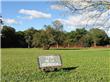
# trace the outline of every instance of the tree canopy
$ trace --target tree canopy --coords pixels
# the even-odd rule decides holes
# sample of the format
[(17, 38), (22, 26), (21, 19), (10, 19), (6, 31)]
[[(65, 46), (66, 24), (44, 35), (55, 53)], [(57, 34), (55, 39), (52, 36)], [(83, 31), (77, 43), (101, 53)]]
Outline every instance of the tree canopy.
[(79, 22), (84, 21), (85, 21), (86, 27), (89, 28), (90, 26), (100, 28), (106, 29), (107, 31), (110, 30), (110, 0), (59, 0), (59, 1), (62, 6), (70, 11), (72, 15), (76, 15), (76, 14), (78, 15), (79, 14), (83, 16), (83, 19)]
[(0, 46), (4, 48), (9, 47), (17, 47), (28, 48), (26, 47), (31, 48), (35, 47), (38, 48), (49, 49), (50, 47), (54, 47), (59, 48), (59, 46), (66, 47), (76, 47), (74, 46), (79, 47), (77, 46), (81, 47), (85, 47), (100, 46), (105, 46), (110, 44), (110, 36), (109, 38), (105, 31), (97, 28), (92, 28), (94, 29), (87, 30), (84, 28), (79, 28), (74, 31), (68, 32), (66, 32), (54, 29), (52, 26), (53, 25), (46, 25), (45, 29), (39, 30), (32, 28), (30, 28), (24, 31), (20, 31), (16, 32), (16, 31), (13, 27), (7, 26), (3, 26), (1, 39), (1, 43), (2, 45)]

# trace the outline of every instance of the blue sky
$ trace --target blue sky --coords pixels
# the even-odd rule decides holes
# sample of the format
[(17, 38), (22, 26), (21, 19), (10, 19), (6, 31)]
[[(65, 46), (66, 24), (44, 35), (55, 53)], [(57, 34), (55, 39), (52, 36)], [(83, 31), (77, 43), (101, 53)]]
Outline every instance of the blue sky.
[[(67, 14), (68, 9), (63, 6), (56, 4), (56, 1), (45, 0), (39, 1), (41, 0), (23, 0), (4, 0), (1, 2), (2, 6), (1, 7), (2, 11), (2, 15), (6, 25), (8, 25), (13, 27), (18, 31), (26, 30), (27, 29), (33, 27), (37, 29), (43, 29), (44, 27), (44, 25), (52, 25), (52, 22), (56, 20), (60, 20), (64, 26), (64, 30), (67, 31), (71, 31), (76, 29), (77, 28), (82, 28), (88, 26), (89, 30), (91, 28), (101, 27), (99, 28), (104, 29), (106, 27), (110, 26), (110, 10), (106, 10), (105, 8), (104, 12), (102, 11), (99, 11), (103, 8), (102, 7), (98, 7), (98, 9), (100, 10), (94, 9), (94, 11), (87, 12), (85, 11), (81, 13), (78, 14), (77, 12), (73, 14)], [(80, 0), (77, 1), (79, 1), (78, 5), (77, 3), (74, 4), (78, 7), (80, 5), (84, 6), (83, 5), (83, 3), (80, 3)], [(97, 14), (101, 15), (98, 19), (98, 20), (96, 18), (96, 17), (93, 18), (92, 16), (98, 15)], [(110, 37), (110, 28), (107, 32)], [(96, 20), (98, 22), (94, 23)], [(105, 21), (105, 24), (102, 23)], [(104, 13), (102, 14), (100, 13), (102, 12)], [(66, 14), (65, 15), (65, 16), (62, 15)]]
[[(28, 28), (33, 27), (37, 29), (41, 29), (45, 27), (44, 26), (45, 24), (49, 25), (47, 24), (52, 24), (53, 21), (59, 18), (63, 18), (65, 17), (60, 15), (64, 12), (63, 11), (55, 10), (50, 7), (55, 4), (55, 2), (45, 1), (28, 1), (30, 2), (26, 1), (18, 1), (20, 2), (16, 1), (2, 1), (2, 15), (4, 19), (13, 19), (17, 21), (15, 22), (10, 23), (5, 22), (5, 24), (13, 26), (17, 31), (22, 30), (24, 30)], [(29, 19), (25, 17), (29, 15), (27, 15), (23, 13), (19, 13), (20, 10), (28, 10), (32, 11), (32, 10), (41, 12), (46, 14), (50, 14), (52, 16), (48, 18), (43, 17), (39, 18), (35, 18)]]

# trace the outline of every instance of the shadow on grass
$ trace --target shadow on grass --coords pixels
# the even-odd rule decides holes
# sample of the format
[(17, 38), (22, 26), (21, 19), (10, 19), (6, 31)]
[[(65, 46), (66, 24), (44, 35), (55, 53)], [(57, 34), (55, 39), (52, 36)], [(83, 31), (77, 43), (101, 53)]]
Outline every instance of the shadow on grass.
[(62, 68), (61, 70), (68, 72), (69, 71), (77, 69), (79, 66), (75, 67), (70, 67)]
[(65, 72), (69, 72), (73, 70), (76, 70), (79, 66), (75, 67), (67, 67), (58, 69), (54, 69), (54, 71), (44, 71), (45, 73), (54, 72), (61, 72), (59, 71)]

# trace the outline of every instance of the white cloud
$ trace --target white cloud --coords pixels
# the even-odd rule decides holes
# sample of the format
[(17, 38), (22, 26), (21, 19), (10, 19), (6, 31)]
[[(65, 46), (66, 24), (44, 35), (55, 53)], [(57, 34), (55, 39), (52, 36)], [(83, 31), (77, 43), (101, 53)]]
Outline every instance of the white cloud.
[(51, 5), (51, 7), (50, 5), (51, 9), (56, 10), (63, 10), (65, 8), (61, 5)]
[(64, 29), (67, 31), (75, 30), (77, 28), (81, 28), (80, 24), (81, 25), (80, 21), (81, 23), (81, 20), (82, 16), (80, 15), (76, 16), (70, 16), (66, 19), (56, 19), (60, 21), (64, 24)]
[[(77, 26), (81, 25), (82, 21), (81, 23), (82, 17), (81, 15), (77, 15), (75, 16), (70, 16), (66, 19), (57, 19), (61, 21), (62, 21), (63, 24), (67, 26), (79, 27)], [(83, 22), (84, 22), (84, 21), (83, 20)]]
[(3, 19), (4, 22), (8, 24), (18, 24), (17, 20), (9, 18), (7, 19)]
[[(65, 24), (69, 26), (85, 26), (85, 25), (94, 25), (95, 22), (96, 22), (96, 27), (97, 25), (102, 24), (104, 23), (104, 21), (108, 19), (108, 14), (109, 14), (109, 18), (110, 18), (110, 10), (107, 11), (105, 13), (102, 13), (102, 14), (99, 11), (85, 12), (81, 14), (77, 14), (77, 15), (70, 16), (67, 19), (57, 19), (63, 22)], [(106, 21), (107, 25), (110, 25), (110, 24), (107, 23)], [(110, 19), (108, 20), (109, 23)], [(100, 14), (101, 14), (101, 15)], [(100, 15), (100, 16), (99, 15)], [(99, 17), (98, 16), (99, 16)]]
[[(78, 14), (67, 17), (69, 18), (63, 19), (56, 19), (59, 20), (64, 24), (64, 29), (66, 29), (68, 31), (75, 30), (76, 28), (80, 28), (88, 26), (87, 28), (89, 29), (92, 28), (97, 28), (97, 27), (106, 31), (110, 37), (110, 10), (107, 11), (101, 14), (102, 13), (98, 11), (84, 12), (82, 14)], [(109, 27), (109, 29), (105, 28), (108, 27)]]
[(20, 12), (19, 13), (26, 15), (28, 15), (26, 17), (30, 19), (37, 18), (51, 18), (51, 14), (40, 12), (41, 11), (31, 10), (22, 9), (18, 11)]

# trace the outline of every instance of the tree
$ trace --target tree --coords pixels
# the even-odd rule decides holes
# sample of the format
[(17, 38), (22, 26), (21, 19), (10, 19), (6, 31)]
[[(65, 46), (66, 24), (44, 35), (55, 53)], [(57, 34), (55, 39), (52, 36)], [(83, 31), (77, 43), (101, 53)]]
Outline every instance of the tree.
[(76, 31), (72, 31), (67, 33), (66, 36), (66, 38), (65, 43), (68, 44), (68, 48), (70, 44), (73, 45), (80, 46), (84, 47), (82, 46), (85, 46), (86, 41), (85, 40), (86, 37), (87, 39), (86, 34), (88, 33), (86, 29), (85, 31), (85, 28), (79, 28), (81, 29), (76, 29)]
[(3, 28), (1, 32), (2, 33), (1, 40), (1, 47), (17, 47), (17, 45), (16, 41), (17, 41), (16, 37), (15, 30), (13, 27), (7, 26), (3, 26)]
[(41, 40), (42, 46), (44, 50), (48, 50), (51, 46), (51, 45), (55, 44), (54, 36), (55, 32), (54, 34), (54, 29), (49, 25), (45, 25), (46, 29), (45, 27), (45, 30), (42, 30), (41, 33)]
[[(102, 28), (108, 30), (110, 30), (110, 22), (109, 24), (110, 16), (109, 12), (110, 8), (110, 1), (108, 0), (59, 0), (61, 5), (62, 5), (68, 9), (71, 13), (71, 14), (75, 15), (73, 14), (78, 14), (83, 15), (83, 13), (85, 17), (87, 24), (86, 22), (86, 27), (90, 26), (91, 24), (91, 20), (93, 24), (92, 23), (93, 27), (95, 27)], [(83, 19), (82, 21), (84, 21)], [(84, 20), (84, 17), (83, 18)]]
[(53, 22), (53, 28), (57, 31), (63, 31), (63, 24), (60, 22), (62, 21), (56, 20)]
[(108, 37), (106, 33), (104, 33), (106, 32), (102, 30), (97, 28), (94, 28), (90, 30), (90, 33), (92, 37), (94, 45), (95, 48), (97, 44), (98, 45), (103, 46), (108, 44)]
[(70, 32), (65, 32), (67, 33), (64, 33), (65, 38), (64, 36), (64, 42), (63, 43), (65, 49), (66, 45), (69, 49), (71, 42)]
[(93, 42), (92, 38), (89, 32), (87, 32), (87, 34), (83, 36), (82, 40), (83, 39), (82, 41), (83, 43), (83, 47), (91, 47)]
[(3, 25), (3, 19), (1, 15), (0, 18), (0, 26)]
[(109, 39), (109, 43), (108, 43), (110, 46), (110, 36)]
[(51, 27), (53, 26), (48, 25), (45, 30), (47, 34), (48, 38), (49, 36), (50, 45), (56, 44), (55, 43), (55, 37), (54, 39), (55, 35), (55, 30)]
[(61, 22), (62, 21), (57, 20), (53, 22), (54, 34), (54, 39), (56, 43), (57, 47), (58, 48), (59, 48), (59, 44), (63, 44), (62, 43), (64, 40), (63, 25)]
[(17, 42), (16, 40), (17, 46), (18, 47), (26, 48), (27, 46), (27, 44), (25, 38), (25, 33), (22, 31), (18, 31), (17, 33), (16, 31), (16, 36)]
[(66, 38), (64, 42), (66, 45), (67, 43), (67, 45), (69, 48), (71, 44), (72, 46), (75, 42), (75, 40), (76, 32), (74, 31), (70, 31), (72, 32), (67, 32), (65, 38)]
[[(3, 23), (2, 16), (0, 16), (0, 37), (1, 39), (2, 33), (1, 32)], [(0, 44), (1, 44), (1, 40), (0, 39)], [(0, 46), (1, 48), (1, 45)]]
[(41, 40), (42, 46), (44, 50), (48, 50), (50, 48), (49, 39), (49, 38), (45, 31), (42, 31), (41, 34)]
[(84, 42), (84, 37), (87, 33), (87, 30), (84, 28), (80, 28), (82, 29), (76, 29), (75, 36), (74, 40), (75, 40), (76, 45), (80, 46), (84, 46), (83, 40)]
[(32, 45), (33, 33), (34, 35), (37, 30), (32, 27), (33, 28), (30, 28), (24, 31), (25, 35), (25, 39), (28, 45), (28, 48), (32, 47)]
[(41, 31), (39, 32), (35, 32), (37, 33), (33, 34), (32, 45), (34, 47), (42, 47), (41, 38)]

